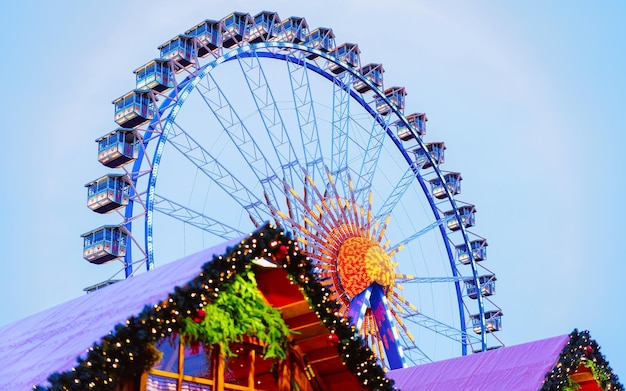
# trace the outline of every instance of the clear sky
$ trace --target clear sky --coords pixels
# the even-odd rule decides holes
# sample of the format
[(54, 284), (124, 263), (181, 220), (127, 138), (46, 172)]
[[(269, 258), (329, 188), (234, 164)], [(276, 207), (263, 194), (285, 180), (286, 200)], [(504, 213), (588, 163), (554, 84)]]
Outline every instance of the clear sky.
[(0, 7), (0, 31), (5, 40), (0, 66), (4, 75), (1, 90), (3, 152), (0, 156), (1, 203), (0, 326), (83, 294), (81, 288), (110, 276), (82, 259), (80, 234), (102, 224), (97, 215), (87, 210), (84, 184), (102, 174), (93, 140), (114, 128), (112, 101), (132, 87), (134, 69), (158, 55), (155, 47), (204, 19), (219, 19), (234, 10), (255, 13), (263, 9), (275, 10), (282, 16), (305, 16), (311, 26), (333, 27), (338, 42), (358, 42), (362, 52), (362, 62), (383, 62), (387, 85), (405, 85), (411, 110), (428, 113), (429, 134), (447, 143), (446, 169), (463, 172), (463, 199), (477, 205), (477, 231), (489, 241), (489, 268), (498, 276), (496, 301), (504, 313), (504, 328), (499, 337), (508, 345), (569, 333), (574, 328), (589, 329), (618, 375), (626, 381), (626, 339), (623, 335), (626, 266), (621, 242), (626, 214), (623, 201), (625, 189), (626, 139), (623, 116), (626, 104), (626, 3), (616, 0), (594, 2), (533, 0), (521, 2), (443, 0), (331, 1), (186, 1), (183, 6), (160, 0), (147, 1), (61, 2), (5, 2)]

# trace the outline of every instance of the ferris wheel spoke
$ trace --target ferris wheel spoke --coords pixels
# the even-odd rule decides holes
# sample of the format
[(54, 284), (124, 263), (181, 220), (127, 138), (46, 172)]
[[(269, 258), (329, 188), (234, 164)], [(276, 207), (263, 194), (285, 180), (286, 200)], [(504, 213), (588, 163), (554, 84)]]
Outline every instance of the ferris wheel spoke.
[(288, 71), (293, 101), (302, 142), (303, 154), (305, 162), (306, 170), (311, 175), (314, 180), (325, 177), (323, 160), (316, 114), (312, 92), (309, 80), (309, 76), (305, 62), (304, 53), (300, 51), (294, 51), (284, 58)]
[(193, 210), (159, 195), (155, 195), (154, 210), (191, 225), (225, 240), (228, 240), (244, 236), (246, 233), (222, 223), (215, 219)]
[(412, 342), (408, 344), (403, 344), (403, 350), (405, 361), (409, 361), (414, 365), (424, 364), (433, 362), (433, 360), (421, 349), (414, 343)]
[[(267, 79), (261, 63), (254, 52), (251, 56), (240, 58), (238, 62), (245, 78), (261, 119), (277, 156), (283, 176), (283, 179), (293, 187), (296, 185), (296, 181), (301, 177), (302, 168), (298, 159), (281, 114)], [(293, 201), (289, 193), (285, 191), (285, 196)], [(298, 216), (298, 209), (296, 209), (296, 219)]]
[(411, 167), (408, 168), (398, 182), (394, 187), (375, 215), (375, 220), (381, 221), (380, 220), (391, 214), (408, 189), (414, 182), (415, 178), (415, 172), (419, 171), (418, 163), (413, 163)]
[(335, 78), (333, 85), (332, 130), (332, 145), (331, 172), (336, 179), (338, 183), (344, 186), (344, 191), (347, 184), (348, 166), (348, 146), (350, 123), (350, 107), (351, 99), (349, 86), (352, 84), (353, 76), (347, 73), (343, 73), (343, 78)]
[(367, 140), (367, 144), (363, 152), (363, 156), (359, 174), (357, 180), (355, 191), (355, 196), (357, 200), (365, 201), (372, 186), (373, 177), (382, 150), (383, 144), (392, 116), (390, 113), (381, 120), (379, 116), (378, 121), (374, 118), (369, 132), (366, 136)]
[(266, 195), (272, 203), (277, 204), (276, 190), (280, 194), (282, 194), (282, 186), (281, 181), (263, 152), (261, 151), (254, 138), (251, 134), (211, 73), (209, 73), (207, 83), (205, 87), (204, 93), (200, 94), (202, 99), (213, 114), (240, 153), (244, 160), (250, 168), (263, 188)]
[(424, 328), (462, 344), (471, 344), (475, 343), (481, 345), (481, 339), (463, 330), (459, 330), (458, 328), (443, 323), (420, 312), (413, 311), (403, 315), (402, 318), (416, 325)]
[(392, 249), (397, 250), (405, 246), (414, 240), (431, 231), (445, 224), (449, 221), (455, 218), (454, 216), (450, 217), (446, 217), (436, 220), (427, 226), (418, 231), (402, 240), (391, 247)]
[[(292, 144), (281, 114), (267, 79), (261, 63), (256, 55), (240, 59), (239, 64), (255, 102), (257, 109), (269, 136), (283, 170), (288, 169), (290, 170), (299, 165), (296, 153)], [(285, 174), (290, 184), (293, 174), (291, 172)], [(299, 172), (295, 175), (299, 176)]]
[(421, 348), (420, 348), (413, 337), (408, 335), (405, 333), (399, 333), (400, 344), (402, 347), (404, 358), (407, 364), (411, 363), (414, 365), (429, 363), (435, 361)]
[(398, 279), (397, 278), (397, 282), (402, 283), (419, 283), (417, 284), (426, 283), (446, 283), (461, 282), (465, 279), (461, 276), (454, 276), (432, 277), (417, 277), (408, 275), (402, 278)]
[(213, 156), (201, 146), (183, 129), (175, 122), (170, 131), (168, 142), (210, 179), (214, 182), (228, 195), (249, 213), (251, 219), (255, 225), (261, 224), (272, 217), (262, 201), (235, 176)]

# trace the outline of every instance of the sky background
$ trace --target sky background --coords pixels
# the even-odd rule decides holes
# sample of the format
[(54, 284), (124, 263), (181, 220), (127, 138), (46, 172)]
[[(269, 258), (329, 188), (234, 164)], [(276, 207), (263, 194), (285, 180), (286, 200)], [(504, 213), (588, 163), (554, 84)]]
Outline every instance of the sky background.
[(507, 346), (568, 333), (574, 328), (589, 329), (617, 374), (626, 380), (625, 285), (626, 269), (624, 253), (626, 138), (623, 115), (626, 110), (626, 2), (603, 0), (597, 2), (532, 0), (521, 2), (441, 0), (331, 1), (185, 1), (183, 6), (161, 1), (57, 2), (4, 2), (0, 7), (0, 32), (4, 39), (0, 69), (4, 75), (1, 90), (3, 152), (0, 156), (1, 203), (0, 254), (0, 326), (22, 318), (83, 294), (82, 288), (109, 277), (82, 259), (82, 233), (103, 224), (96, 214), (87, 209), (84, 184), (105, 172), (97, 160), (95, 139), (114, 128), (112, 100), (133, 88), (135, 68), (158, 56), (157, 46), (205, 19), (219, 19), (235, 10), (254, 14), (263, 9), (277, 11), (281, 17), (304, 16), (311, 27), (332, 27), (339, 42), (358, 42), (362, 52), (361, 63), (380, 62), (385, 66), (385, 84), (406, 86), (408, 112), (427, 112), (429, 138), (446, 141), (446, 169), (463, 173), (462, 200), (477, 204), (477, 232), (489, 241), (488, 267), (498, 275), (496, 303), (503, 309), (504, 330), (498, 335)]

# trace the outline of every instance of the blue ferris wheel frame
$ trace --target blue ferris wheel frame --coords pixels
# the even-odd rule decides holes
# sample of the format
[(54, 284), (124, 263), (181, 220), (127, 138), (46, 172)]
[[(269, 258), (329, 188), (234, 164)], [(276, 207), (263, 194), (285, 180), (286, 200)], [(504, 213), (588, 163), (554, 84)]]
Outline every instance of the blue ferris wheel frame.
[[(409, 122), (401, 111), (368, 79), (350, 65), (339, 60), (330, 54), (301, 44), (286, 42), (267, 41), (254, 44), (247, 44), (225, 52), (221, 56), (199, 68), (198, 72), (186, 78), (174, 89), (170, 92), (167, 99), (159, 106), (157, 118), (148, 127), (146, 135), (152, 136), (155, 131), (155, 123), (168, 110), (157, 144), (152, 161), (152, 169), (149, 175), (146, 197), (145, 237), (146, 267), (149, 271), (154, 267), (153, 222), (155, 191), (163, 151), (176, 116), (188, 97), (205, 76), (218, 65), (241, 58), (252, 57), (267, 58), (291, 62), (309, 69), (345, 89), (356, 102), (367, 111), (384, 130), (394, 143), (412, 170), (428, 201), (436, 221), (442, 221), (442, 217), (424, 179), (420, 173), (420, 168), (413, 166), (409, 151), (403, 147), (402, 143), (380, 115), (355, 91), (341, 82), (337, 77), (313, 63), (281, 53), (262, 50), (273, 48), (295, 50), (313, 54), (339, 66), (353, 77), (369, 86), (378, 98), (386, 102), (397, 117), (410, 129)], [(467, 330), (462, 290), (453, 252), (444, 224), (439, 224), (438, 228), (442, 236), (454, 281), (461, 330)], [(465, 245), (470, 246), (469, 236), (462, 222), (456, 202), (449, 189), (445, 187), (446, 195), (454, 211), (454, 217), (459, 223)], [(480, 338), (481, 350), (487, 350), (485, 311), (482, 296), (477, 296), (481, 328)], [(125, 210), (126, 228), (131, 231), (134, 203), (132, 198)], [(128, 277), (133, 273), (132, 252), (130, 246), (125, 256), (125, 272)], [(133, 166), (133, 174), (140, 171), (145, 154), (145, 148), (139, 150), (139, 155)], [(432, 156), (428, 153), (424, 156), (429, 160), (438, 178), (443, 181), (443, 176)], [(474, 283), (479, 286), (479, 275), (473, 259), (470, 263)], [(469, 344), (468, 335), (463, 335), (462, 354), (466, 355)], [(414, 138), (424, 151), (426, 146), (419, 136)], [(131, 178), (136, 183), (137, 177)], [(152, 141), (148, 140), (145, 145)]]

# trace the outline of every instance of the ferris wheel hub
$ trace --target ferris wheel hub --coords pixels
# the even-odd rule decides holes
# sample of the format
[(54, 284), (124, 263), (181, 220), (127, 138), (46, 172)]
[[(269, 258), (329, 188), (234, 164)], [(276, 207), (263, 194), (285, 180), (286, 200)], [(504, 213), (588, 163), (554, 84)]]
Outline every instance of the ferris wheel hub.
[(338, 254), (337, 261), (339, 276), (346, 293), (353, 298), (375, 282), (386, 289), (390, 287), (394, 284), (394, 265), (391, 257), (383, 247), (378, 243), (370, 239), (361, 237), (350, 237), (342, 243)]

